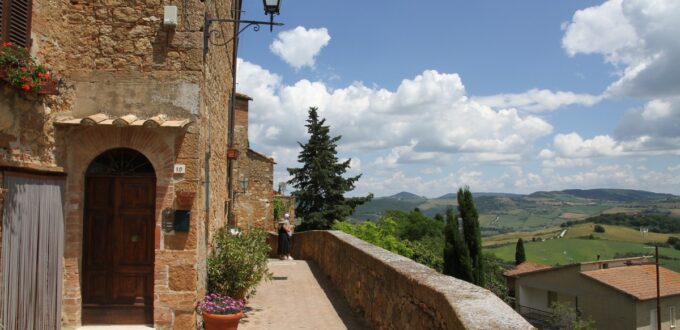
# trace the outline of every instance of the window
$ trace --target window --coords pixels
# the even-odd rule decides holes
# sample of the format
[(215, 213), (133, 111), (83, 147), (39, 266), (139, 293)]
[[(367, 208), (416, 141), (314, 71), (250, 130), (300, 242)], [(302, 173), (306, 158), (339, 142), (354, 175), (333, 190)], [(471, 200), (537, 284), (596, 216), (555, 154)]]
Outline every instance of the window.
[(652, 309), (651, 311), (650, 309), (650, 330), (657, 330), (657, 314), (656, 309)]
[(676, 327), (676, 319), (675, 308), (676, 307), (673, 306), (669, 307), (669, 321), (671, 329)]
[(32, 2), (31, 0), (3, 0), (0, 5), (0, 41), (4, 42), (9, 41), (23, 47), (30, 47), (30, 30)]
[(551, 308), (552, 308), (555, 303), (557, 303), (557, 293), (552, 291), (548, 291), (548, 307)]

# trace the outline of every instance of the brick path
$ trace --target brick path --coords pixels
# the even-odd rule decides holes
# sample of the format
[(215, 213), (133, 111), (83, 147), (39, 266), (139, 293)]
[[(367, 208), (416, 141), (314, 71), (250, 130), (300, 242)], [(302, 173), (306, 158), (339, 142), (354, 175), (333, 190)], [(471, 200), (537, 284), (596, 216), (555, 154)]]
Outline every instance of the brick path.
[(302, 260), (285, 261), (270, 258), (269, 269), (274, 273), (274, 280), (260, 284), (254, 296), (249, 300), (248, 305), (250, 309), (240, 323), (239, 330), (320, 329), (369, 329), (361, 318), (354, 314), (339, 293), (326, 278), (324, 274), (314, 265)]

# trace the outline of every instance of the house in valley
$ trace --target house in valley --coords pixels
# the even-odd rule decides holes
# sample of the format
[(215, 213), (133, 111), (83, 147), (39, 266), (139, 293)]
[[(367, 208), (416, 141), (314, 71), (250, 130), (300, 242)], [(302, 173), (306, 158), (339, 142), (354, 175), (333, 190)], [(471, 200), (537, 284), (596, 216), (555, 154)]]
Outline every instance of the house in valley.
[[(514, 290), (516, 301), (515, 309), (527, 319), (539, 322), (551, 316), (552, 311), (551, 306), (555, 303), (568, 304), (584, 317), (592, 319), (598, 329), (656, 329), (656, 265), (647, 257), (607, 260), (552, 267), (522, 267), (506, 272), (505, 276), (514, 283)], [(659, 267), (661, 313), (662, 329), (674, 329), (677, 325), (677, 312), (680, 307), (680, 274), (663, 267)]]

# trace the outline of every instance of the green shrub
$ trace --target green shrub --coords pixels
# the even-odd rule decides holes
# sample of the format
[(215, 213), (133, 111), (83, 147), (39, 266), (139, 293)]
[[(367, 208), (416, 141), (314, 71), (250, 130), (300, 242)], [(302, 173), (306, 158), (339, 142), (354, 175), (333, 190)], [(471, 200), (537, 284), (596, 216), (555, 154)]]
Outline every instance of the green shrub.
[(245, 298), (250, 296), (259, 282), (264, 279), (270, 280), (272, 276), (268, 269), (267, 265), (270, 248), (266, 241), (267, 233), (261, 229), (250, 229), (233, 236), (227, 228), (223, 227), (213, 237), (213, 247), (207, 260), (208, 280), (208, 292), (240, 298)]
[(599, 225), (596, 224), (594, 227), (594, 232), (599, 233), (603, 233), (605, 232), (605, 228), (603, 226)]

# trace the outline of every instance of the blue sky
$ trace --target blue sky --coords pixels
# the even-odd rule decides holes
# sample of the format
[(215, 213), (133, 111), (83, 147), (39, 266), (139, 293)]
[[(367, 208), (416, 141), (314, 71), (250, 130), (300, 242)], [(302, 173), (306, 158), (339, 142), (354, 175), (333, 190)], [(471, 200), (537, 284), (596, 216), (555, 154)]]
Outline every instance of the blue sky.
[[(680, 39), (675, 36), (680, 29), (680, 3), (673, 0), (547, 1), (360, 1), (284, 0), (278, 20), (286, 24), (270, 33), (265, 26), (260, 32), (244, 31), (240, 41), (237, 90), (252, 96), (250, 138), (252, 148), (276, 158), (275, 183), (288, 179), (286, 168), (297, 166), (298, 141), (306, 141), (305, 121), (308, 106), (317, 106), (334, 135), (341, 135), (339, 158), (353, 158), (351, 174), (364, 173), (354, 194), (390, 195), (404, 190), (431, 197), (457, 190), (463, 184), (475, 191), (528, 193), (533, 191), (575, 188), (632, 188), (680, 194), (680, 64)], [(245, 0), (243, 19), (264, 19), (261, 1)]]

